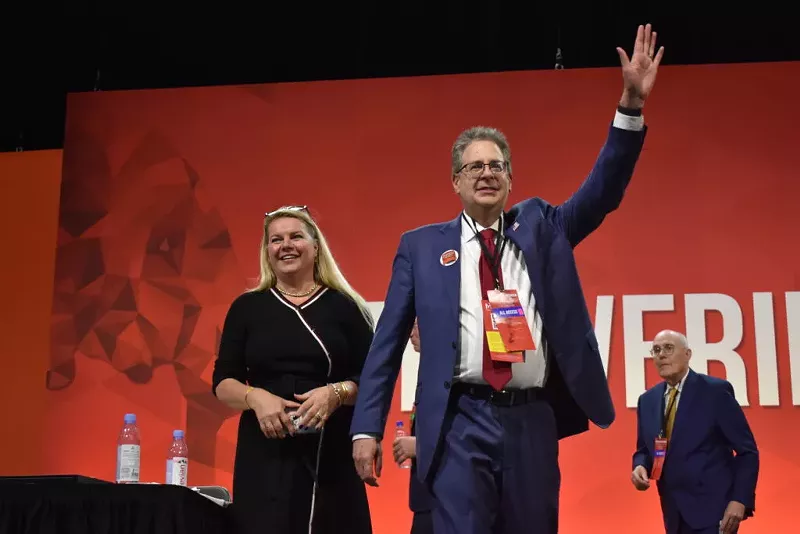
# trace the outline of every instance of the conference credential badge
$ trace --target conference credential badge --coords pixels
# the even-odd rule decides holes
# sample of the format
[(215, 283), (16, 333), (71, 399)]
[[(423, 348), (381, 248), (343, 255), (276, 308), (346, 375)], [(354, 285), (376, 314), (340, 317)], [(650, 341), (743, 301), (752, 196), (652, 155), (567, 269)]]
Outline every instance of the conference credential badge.
[(668, 440), (665, 438), (660, 436), (655, 439), (654, 456), (653, 467), (652, 465), (651, 473), (649, 478), (656, 481), (660, 479), (662, 471), (666, 453), (668, 446)]
[[(494, 358), (500, 361), (524, 361), (524, 351), (537, 349), (516, 290), (492, 290), (487, 293), (488, 300), (484, 303), (484, 322), (490, 353), (505, 354), (502, 358)], [(517, 360), (511, 360), (507, 357), (509, 353), (515, 353), (519, 355)]]

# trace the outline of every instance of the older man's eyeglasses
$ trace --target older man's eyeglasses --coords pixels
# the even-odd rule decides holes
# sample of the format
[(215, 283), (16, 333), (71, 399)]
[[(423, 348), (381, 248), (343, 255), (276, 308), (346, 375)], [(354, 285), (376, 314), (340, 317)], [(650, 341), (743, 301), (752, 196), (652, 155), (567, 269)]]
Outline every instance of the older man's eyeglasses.
[(302, 206), (284, 206), (272, 211), (265, 214), (265, 217), (270, 217), (280, 212), (287, 211), (297, 211), (302, 212), (309, 213), (307, 205)]
[(665, 344), (661, 346), (656, 345), (651, 348), (650, 353), (653, 356), (657, 356), (662, 355), (669, 356), (674, 353), (675, 347), (673, 344)]
[(479, 161), (468, 163), (461, 167), (458, 173), (462, 173), (470, 178), (478, 178), (483, 172), (484, 168), (488, 166), (491, 173), (496, 176), (501, 175), (507, 171), (508, 166), (507, 162), (494, 160), (488, 163), (484, 163)]

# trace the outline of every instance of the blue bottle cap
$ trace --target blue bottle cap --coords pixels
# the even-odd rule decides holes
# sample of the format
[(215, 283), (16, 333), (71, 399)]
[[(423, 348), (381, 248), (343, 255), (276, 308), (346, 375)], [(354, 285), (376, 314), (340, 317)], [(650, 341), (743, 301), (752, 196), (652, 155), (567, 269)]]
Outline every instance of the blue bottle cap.
[(184, 433), (183, 430), (174, 430), (173, 433), (173, 438), (176, 439), (181, 439), (184, 437)]
[(125, 424), (135, 424), (136, 422), (136, 415), (131, 413), (127, 414), (125, 414), (124, 419)]

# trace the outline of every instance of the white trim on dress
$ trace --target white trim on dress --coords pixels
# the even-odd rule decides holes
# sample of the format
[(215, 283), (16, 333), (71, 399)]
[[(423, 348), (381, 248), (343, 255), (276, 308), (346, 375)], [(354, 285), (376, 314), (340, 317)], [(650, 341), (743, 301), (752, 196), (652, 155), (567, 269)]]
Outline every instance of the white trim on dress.
[[(294, 311), (305, 327), (321, 347), (325, 355), (328, 362), (328, 367), (327, 378), (330, 378), (332, 370), (332, 362), (329, 351), (319, 337), (306, 321), (300, 312), (301, 309), (304, 309), (312, 304), (320, 298), (322, 294), (326, 292), (328, 288), (324, 288), (312, 298), (299, 306), (293, 305), (277, 294), (273, 287), (270, 290), (277, 298), (282, 303)], [(311, 501), (311, 507), (308, 525), (308, 534), (312, 534), (314, 516), (315, 512), (316, 496), (318, 488), (319, 469), (321, 456), (321, 451), (325, 428), (323, 427), (320, 433), (320, 437), (317, 450), (317, 456), (315, 464), (314, 477)]]
[(298, 307), (288, 302), (277, 294), (273, 288), (270, 289), (278, 299), (282, 303), (294, 311), (300, 320), (322, 349), (328, 362), (328, 370), (327, 377), (329, 378), (332, 371), (332, 363), (329, 352), (319, 337), (306, 321), (300, 312), (300, 310), (309, 306), (319, 298), (328, 288), (323, 289), (314, 297), (310, 299)]

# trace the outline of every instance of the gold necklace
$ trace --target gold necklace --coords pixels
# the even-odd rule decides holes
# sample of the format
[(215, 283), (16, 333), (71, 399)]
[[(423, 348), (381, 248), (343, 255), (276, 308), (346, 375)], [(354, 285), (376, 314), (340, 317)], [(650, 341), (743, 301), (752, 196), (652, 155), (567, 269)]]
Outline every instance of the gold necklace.
[(315, 282), (311, 289), (305, 292), (299, 293), (293, 293), (286, 291), (279, 287), (276, 283), (276, 287), (279, 292), (287, 296), (296, 298), (300, 298), (308, 296), (316, 290), (318, 286), (316, 282)]

